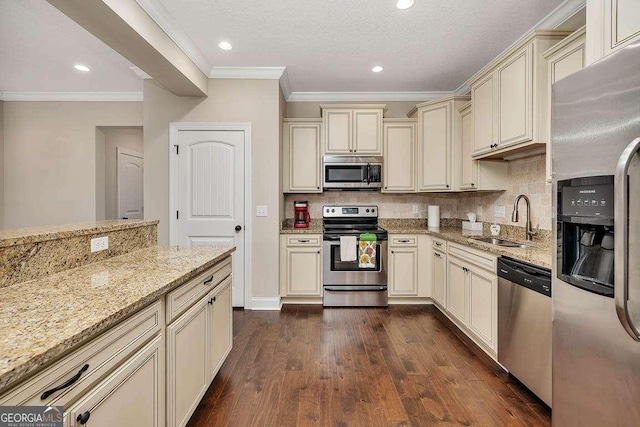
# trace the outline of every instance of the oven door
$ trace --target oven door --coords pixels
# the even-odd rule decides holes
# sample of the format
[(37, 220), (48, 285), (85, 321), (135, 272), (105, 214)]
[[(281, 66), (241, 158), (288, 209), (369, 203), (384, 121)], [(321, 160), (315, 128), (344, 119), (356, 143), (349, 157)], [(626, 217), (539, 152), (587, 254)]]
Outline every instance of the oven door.
[(387, 286), (386, 256), (387, 252), (387, 241), (378, 241), (377, 250), (376, 264), (375, 268), (360, 268), (358, 260), (351, 262), (343, 262), (340, 258), (340, 241), (325, 241), (323, 243), (323, 283), (325, 286), (330, 285), (340, 285), (361, 286), (374, 285)]

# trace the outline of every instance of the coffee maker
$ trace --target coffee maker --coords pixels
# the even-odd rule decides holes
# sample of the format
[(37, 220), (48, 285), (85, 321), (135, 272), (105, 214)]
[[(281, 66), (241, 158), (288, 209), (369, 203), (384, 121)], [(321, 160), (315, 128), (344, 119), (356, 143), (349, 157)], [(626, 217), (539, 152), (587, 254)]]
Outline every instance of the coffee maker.
[(311, 220), (310, 215), (308, 211), (308, 201), (294, 201), (294, 228), (308, 228)]
[(613, 176), (597, 176), (558, 181), (558, 228), (557, 232), (558, 246), (558, 278), (576, 287), (604, 296), (614, 297), (614, 189)]

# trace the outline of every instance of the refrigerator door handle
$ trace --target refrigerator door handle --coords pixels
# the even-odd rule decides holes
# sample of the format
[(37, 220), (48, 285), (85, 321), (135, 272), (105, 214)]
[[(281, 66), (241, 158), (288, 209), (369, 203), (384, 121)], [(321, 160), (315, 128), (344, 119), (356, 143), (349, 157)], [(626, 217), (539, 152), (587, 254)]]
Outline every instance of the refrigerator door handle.
[(618, 161), (615, 174), (615, 200), (614, 227), (616, 235), (615, 244), (615, 265), (614, 292), (616, 311), (618, 318), (629, 335), (636, 341), (640, 341), (640, 331), (632, 320), (628, 310), (629, 287), (628, 278), (628, 267), (629, 257), (628, 242), (629, 238), (628, 231), (628, 211), (629, 207), (628, 194), (628, 172), (631, 161), (640, 148), (640, 138), (635, 138), (624, 150)]

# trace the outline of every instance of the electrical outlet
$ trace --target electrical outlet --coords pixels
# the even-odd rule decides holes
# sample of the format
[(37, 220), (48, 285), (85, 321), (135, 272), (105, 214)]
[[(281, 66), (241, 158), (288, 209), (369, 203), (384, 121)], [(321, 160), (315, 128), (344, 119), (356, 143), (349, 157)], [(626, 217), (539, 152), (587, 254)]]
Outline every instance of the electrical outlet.
[(259, 217), (267, 217), (268, 215), (267, 210), (267, 206), (257, 206), (256, 209), (256, 216)]
[(419, 205), (412, 205), (412, 210), (413, 214), (418, 214), (419, 212)]
[(109, 245), (108, 236), (104, 236), (106, 237), (103, 237), (91, 239), (91, 253), (97, 252), (109, 249)]
[(494, 206), (494, 217), (497, 218), (505, 218), (506, 210), (505, 211), (505, 206), (495, 205)]

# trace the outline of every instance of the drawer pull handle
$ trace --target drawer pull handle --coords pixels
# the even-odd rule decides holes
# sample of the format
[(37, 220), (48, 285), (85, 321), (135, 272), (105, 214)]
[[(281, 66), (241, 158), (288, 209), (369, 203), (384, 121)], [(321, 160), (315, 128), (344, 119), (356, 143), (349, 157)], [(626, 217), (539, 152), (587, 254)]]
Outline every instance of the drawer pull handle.
[(298, 240), (299, 243), (308, 243), (311, 241), (307, 239), (303, 239), (305, 240)]
[(435, 245), (439, 247), (443, 246), (442, 245), (440, 242), (435, 242)]
[(411, 241), (408, 239), (402, 239), (397, 241), (400, 243), (408, 243)]
[(434, 255), (437, 257), (441, 258), (441, 255), (439, 253), (435, 252), (434, 251)]
[(77, 421), (80, 425), (85, 425), (88, 421), (90, 417), (90, 413), (91, 412), (87, 411), (83, 413), (78, 415), (76, 419)]
[(78, 373), (68, 380), (59, 386), (53, 388), (42, 393), (41, 400), (44, 400), (54, 393), (63, 389), (67, 388), (72, 385), (78, 380), (79, 380), (83, 373), (88, 370), (89, 366), (90, 365), (86, 364), (78, 371)]
[(205, 285), (208, 285), (212, 283), (214, 278), (214, 276), (212, 275), (202, 283)]

